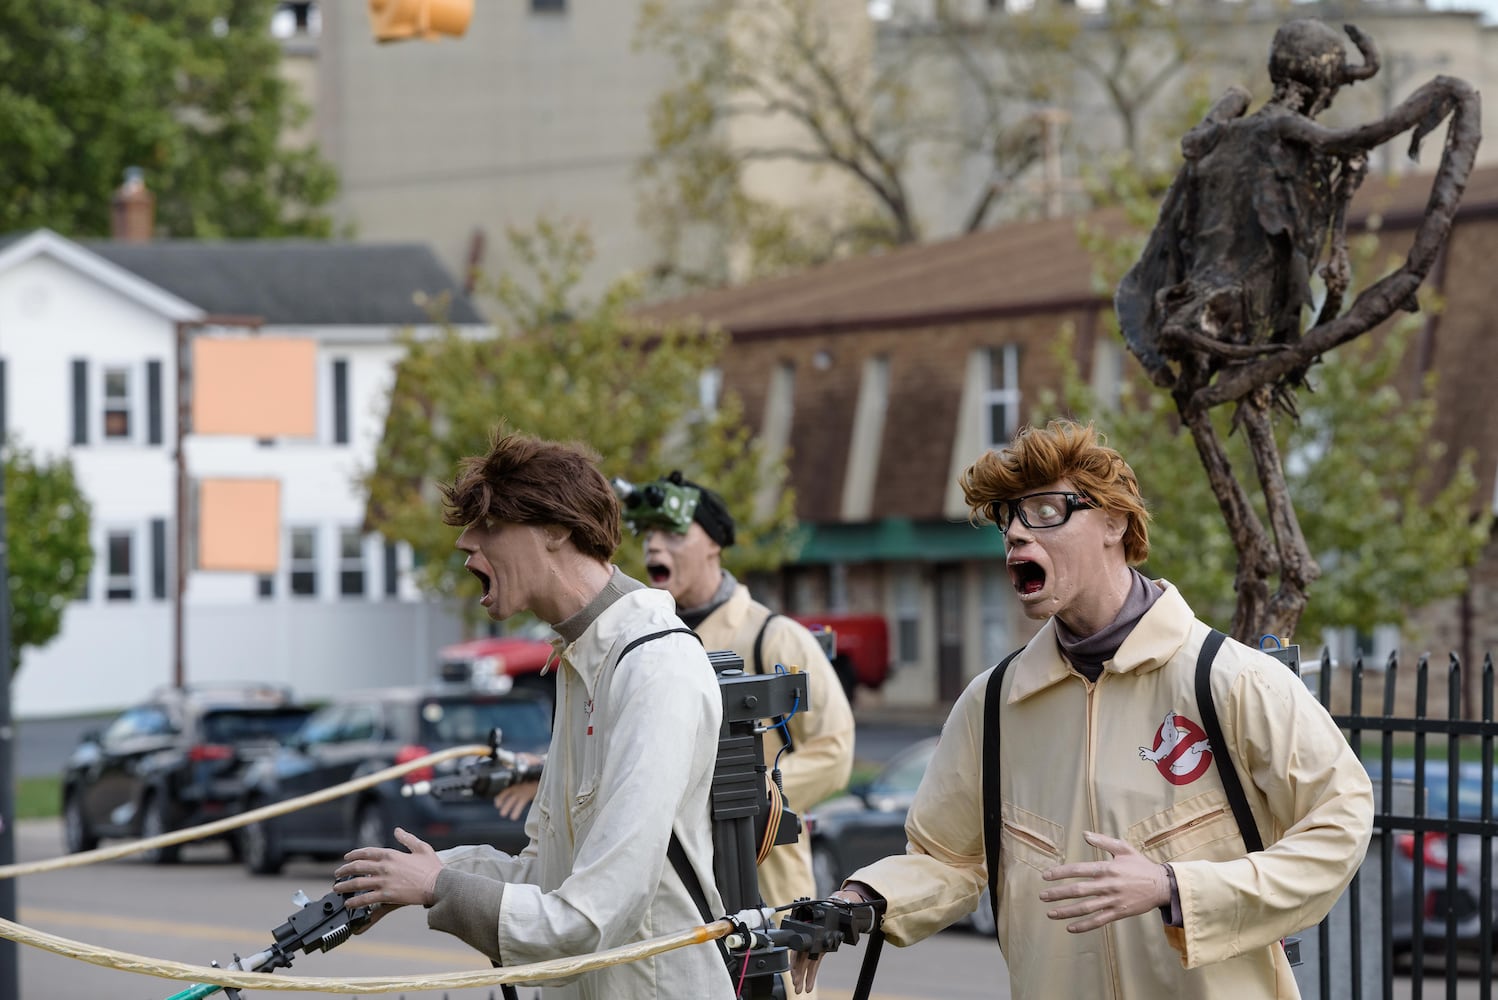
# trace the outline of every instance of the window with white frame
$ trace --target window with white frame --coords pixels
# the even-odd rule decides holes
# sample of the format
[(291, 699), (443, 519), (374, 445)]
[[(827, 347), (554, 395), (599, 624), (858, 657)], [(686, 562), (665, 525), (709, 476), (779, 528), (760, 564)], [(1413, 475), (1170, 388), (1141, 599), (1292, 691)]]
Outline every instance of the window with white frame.
[(131, 438), (131, 382), (129, 369), (124, 367), (111, 367), (103, 369), (103, 435), (105, 439), (121, 440)]
[(127, 529), (109, 530), (106, 535), (106, 582), (105, 589), (106, 599), (110, 601), (133, 601), (135, 588), (133, 550), (134, 533)]
[(315, 527), (299, 527), (290, 529), (289, 591), (291, 595), (300, 597), (315, 596), (317, 592), (317, 533)]
[(894, 575), (894, 591), (896, 638), (896, 660), (907, 665), (918, 660), (920, 653), (920, 582), (917, 568), (907, 565), (898, 568)]
[(985, 447), (989, 449), (1000, 448), (1007, 444), (1018, 430), (1020, 401), (1019, 376), (1019, 346), (1014, 343), (988, 349), (988, 379), (982, 400)]
[(366, 587), (365, 562), (363, 548), (363, 536), (359, 528), (343, 528), (340, 533), (340, 561), (339, 565), (340, 595), (346, 597), (356, 597), (364, 595)]
[(722, 369), (715, 367), (710, 367), (700, 373), (698, 381), (699, 409), (703, 415), (710, 415), (717, 411), (721, 394), (723, 379)]

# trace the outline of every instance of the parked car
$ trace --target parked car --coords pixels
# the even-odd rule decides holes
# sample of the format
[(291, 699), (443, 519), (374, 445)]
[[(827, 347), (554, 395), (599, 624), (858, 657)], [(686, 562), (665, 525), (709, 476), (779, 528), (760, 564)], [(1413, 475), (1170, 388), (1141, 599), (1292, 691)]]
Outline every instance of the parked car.
[[(1481, 946), (1481, 862), (1484, 845), (1480, 835), (1458, 835), (1453, 839), (1440, 832), (1428, 832), (1420, 839), (1412, 832), (1403, 831), (1395, 833), (1390, 889), (1393, 923), (1389, 930), (1393, 948), (1405, 954), (1412, 949), (1415, 914), (1420, 914), (1423, 943), (1437, 949), (1447, 949), (1447, 913), (1456, 912), (1456, 950)], [(1482, 820), (1483, 771), (1479, 762), (1464, 762), (1458, 765), (1458, 795), (1453, 815), (1464, 820)], [(1427, 759), (1425, 766), (1425, 816), (1442, 819), (1452, 816), (1448, 794), (1448, 763), (1443, 759)], [(1493, 898), (1494, 914), (1490, 926), (1498, 938), (1498, 837), (1488, 839), (1486, 847), (1492, 859)], [(1402, 782), (1413, 782), (1416, 773), (1413, 759), (1403, 758), (1392, 761), (1391, 779)], [(1382, 781), (1381, 761), (1364, 762), (1376, 787)], [(1487, 776), (1496, 810), (1498, 806), (1498, 778), (1491, 774)], [(1454, 896), (1448, 892), (1447, 875), (1453, 865), (1458, 879)], [(1422, 883), (1419, 901), (1415, 897), (1414, 879), (1417, 867), (1421, 870)], [(1376, 855), (1368, 859), (1371, 866), (1380, 863)]]
[(555, 648), (536, 631), (532, 633), (480, 638), (442, 647), (438, 654), (438, 679), (444, 684), (503, 694), (517, 688), (535, 693), (549, 701), (555, 698), (555, 675), (549, 672), (543, 676), (541, 672)]
[[(245, 775), (242, 808), (249, 809), (320, 790), (452, 746), (487, 743), (492, 730), (499, 727), (506, 750), (544, 752), (550, 740), (551, 702), (519, 689), (505, 694), (465, 689), (394, 688), (355, 693), (314, 713), (280, 751), (257, 762)], [(437, 771), (425, 768), (367, 790), (240, 829), (240, 853), (247, 870), (258, 875), (278, 872), (289, 855), (336, 858), (356, 846), (395, 846), (392, 830), (398, 825), (439, 849), (483, 842), (513, 853), (525, 847), (524, 816), (515, 821), (502, 818), (490, 799), (401, 795), (401, 788), (457, 769), (457, 762), (448, 762)]]
[(891, 666), (888, 623), (881, 614), (823, 614), (796, 614), (791, 617), (815, 632), (818, 628), (830, 629), (835, 637), (832, 664), (850, 700), (858, 686), (878, 690), (888, 677)]
[[(894, 756), (870, 783), (850, 787), (848, 794), (823, 802), (809, 811), (813, 867), (818, 896), (824, 897), (835, 891), (852, 872), (885, 856), (904, 853), (907, 842), (904, 829), (907, 812), (936, 748), (936, 737), (917, 742)], [(990, 936), (996, 932), (989, 895), (984, 892), (968, 922), (977, 933)]]
[[(215, 687), (166, 688), (121, 713), (101, 731), (86, 732), (65, 765), (61, 789), (65, 842), (70, 853), (93, 849), (101, 838), (142, 838), (204, 823), (230, 815), (242, 798), (241, 780), (247, 764), (271, 753), (304, 722), (311, 709), (296, 703), (288, 689), (262, 684)], [(169, 846), (144, 854), (146, 860), (164, 864), (178, 858), (178, 848)]]

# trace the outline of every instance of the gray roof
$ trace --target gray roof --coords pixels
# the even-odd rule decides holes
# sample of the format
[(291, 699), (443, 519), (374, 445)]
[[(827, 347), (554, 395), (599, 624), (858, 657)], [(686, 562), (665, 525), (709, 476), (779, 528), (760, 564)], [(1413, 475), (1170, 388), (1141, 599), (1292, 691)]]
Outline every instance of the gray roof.
[(167, 240), (144, 243), (127, 243), (105, 240), (81, 240), (88, 250), (210, 313), (260, 316), (267, 325), (398, 326), (430, 323), (430, 313), (413, 299), (421, 292), (431, 301), (444, 292), (452, 295), (446, 318), (456, 324), (481, 324), (485, 321), (428, 245), (412, 243), (369, 244), (291, 240), (252, 240), (234, 241)]

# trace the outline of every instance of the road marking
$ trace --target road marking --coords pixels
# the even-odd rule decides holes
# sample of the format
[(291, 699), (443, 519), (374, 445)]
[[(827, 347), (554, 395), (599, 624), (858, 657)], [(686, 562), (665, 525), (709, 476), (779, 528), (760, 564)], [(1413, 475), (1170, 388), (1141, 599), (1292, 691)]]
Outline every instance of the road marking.
[[(243, 928), (157, 920), (72, 911), (52, 910), (23, 906), (19, 910), (20, 922), (56, 933), (65, 928), (85, 928), (218, 941), (240, 946), (245, 951), (271, 943), (269, 930), (248, 931)], [(339, 947), (340, 953), (356, 953), (403, 958), (432, 963), (446, 970), (460, 970), (467, 967), (484, 968), (477, 953), (462, 945), (449, 949), (404, 945), (388, 941), (366, 942), (354, 937)], [(265, 940), (257, 943), (256, 936)]]

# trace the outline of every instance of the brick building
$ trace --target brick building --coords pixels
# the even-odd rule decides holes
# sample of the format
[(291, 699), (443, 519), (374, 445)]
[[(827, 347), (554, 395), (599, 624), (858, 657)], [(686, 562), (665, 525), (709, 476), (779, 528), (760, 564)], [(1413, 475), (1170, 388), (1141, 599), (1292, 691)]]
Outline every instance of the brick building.
[[(1010, 589), (998, 533), (969, 526), (956, 476), (983, 450), (1007, 439), (1022, 421), (1034, 419), (1042, 390), (1059, 386), (1053, 339), (1070, 323), (1078, 367), (1102, 393), (1115, 388), (1124, 365), (1135, 364), (1102, 323), (1112, 292), (1098, 289), (1076, 218), (1015, 224), (961, 238), (832, 264), (799, 274), (658, 304), (649, 314), (662, 320), (694, 317), (725, 328), (732, 337), (723, 361), (722, 386), (743, 398), (747, 418), (770, 446), (789, 446), (791, 480), (808, 539), (795, 564), (756, 584), (767, 599), (795, 612), (878, 611), (891, 621), (899, 667), (884, 693), (889, 702), (950, 702), (968, 680), (1033, 633)], [(1493, 516), (1498, 465), (1498, 422), (1485, 409), (1498, 363), (1498, 330), (1485, 301), (1492, 259), (1498, 259), (1498, 168), (1473, 175), (1446, 253), (1429, 281), (1446, 300), (1443, 313), (1429, 317), (1411, 352), (1403, 390), (1414, 391), (1425, 371), (1439, 375), (1437, 433), (1448, 445), (1446, 463), (1468, 448), (1476, 455), (1482, 516)], [(1421, 610), (1407, 630), (1405, 645), (1470, 653), (1498, 646), (1498, 545), (1493, 545), (1461, 600)], [(1429, 176), (1417, 175), (1392, 183), (1369, 180), (1353, 211), (1354, 225), (1377, 227), (1388, 250), (1408, 244), (1428, 192)], [(1096, 214), (1088, 224), (1117, 232), (1120, 217)]]

